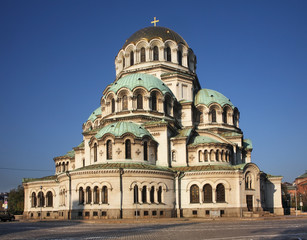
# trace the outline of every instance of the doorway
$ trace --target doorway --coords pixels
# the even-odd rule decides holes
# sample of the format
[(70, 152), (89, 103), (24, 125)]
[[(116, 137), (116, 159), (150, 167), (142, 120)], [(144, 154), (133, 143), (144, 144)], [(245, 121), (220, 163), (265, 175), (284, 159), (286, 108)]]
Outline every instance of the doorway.
[(250, 212), (253, 211), (253, 195), (246, 195), (246, 200), (248, 212), (249, 210)]

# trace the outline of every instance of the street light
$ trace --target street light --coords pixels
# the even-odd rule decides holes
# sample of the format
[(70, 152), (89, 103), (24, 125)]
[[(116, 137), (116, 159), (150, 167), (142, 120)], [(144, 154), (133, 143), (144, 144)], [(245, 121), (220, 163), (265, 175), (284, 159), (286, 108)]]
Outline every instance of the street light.
[(42, 221), (42, 204), (43, 202), (42, 199), (43, 201), (42, 197), (43, 193), (42, 195), (42, 188), (44, 187), (40, 186), (40, 191), (41, 189), (40, 196), (40, 221)]
[(295, 211), (297, 217), (297, 187), (295, 183), (293, 185), (295, 188)]

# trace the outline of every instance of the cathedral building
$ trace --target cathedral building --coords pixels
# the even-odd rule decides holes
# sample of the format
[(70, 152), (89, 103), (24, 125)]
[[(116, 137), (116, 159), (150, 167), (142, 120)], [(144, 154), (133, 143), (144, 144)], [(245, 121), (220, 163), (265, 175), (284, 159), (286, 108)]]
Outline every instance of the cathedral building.
[(54, 158), (55, 170), (54, 175), (36, 179), (23, 179), (25, 195), (24, 217), (28, 219), (34, 218), (73, 219), (129, 218), (139, 217), (143, 218), (180, 217), (258, 216), (266, 211), (279, 215), (283, 214), (281, 199), (281, 177), (269, 175), (261, 171), (253, 161), (251, 154), (253, 149), (251, 140), (245, 138), (239, 126), (240, 114), (239, 109), (223, 94), (211, 89), (201, 88), (196, 72), (197, 57), (188, 44), (179, 34), (165, 27), (152, 26), (141, 29), (130, 36), (120, 49), (115, 59), (116, 78), (105, 88), (96, 109), (91, 112), (89, 117), (83, 124), (83, 141), (65, 155)]

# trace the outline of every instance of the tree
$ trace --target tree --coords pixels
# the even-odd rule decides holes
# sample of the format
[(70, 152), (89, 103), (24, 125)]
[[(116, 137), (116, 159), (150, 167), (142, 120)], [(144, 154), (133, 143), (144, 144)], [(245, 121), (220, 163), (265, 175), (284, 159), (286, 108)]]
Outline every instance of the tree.
[(19, 185), (16, 189), (12, 189), (9, 193), (8, 198), (8, 211), (13, 214), (21, 214), (23, 213), (24, 205), (24, 190), (23, 186)]

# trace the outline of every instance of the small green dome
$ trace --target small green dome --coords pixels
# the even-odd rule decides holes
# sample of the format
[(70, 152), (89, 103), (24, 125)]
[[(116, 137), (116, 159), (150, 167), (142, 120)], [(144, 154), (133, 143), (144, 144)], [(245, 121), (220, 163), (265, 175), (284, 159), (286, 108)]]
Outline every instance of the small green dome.
[(130, 133), (134, 135), (136, 137), (142, 138), (144, 136), (148, 136), (152, 138), (153, 139), (152, 135), (150, 134), (148, 130), (139, 125), (132, 122), (117, 122), (108, 125), (102, 128), (95, 136), (98, 139), (102, 138), (105, 134), (111, 134), (115, 136), (115, 137), (119, 137), (126, 133)]
[(98, 107), (95, 111), (94, 110), (90, 116), (89, 116), (88, 120), (92, 121), (92, 122), (97, 119), (97, 115), (101, 115), (102, 111), (101, 113), (101, 107)]
[(211, 137), (207, 136), (197, 136), (193, 139), (192, 143), (189, 144), (192, 145), (196, 145), (210, 143), (222, 143), (222, 142), (215, 139)]
[(160, 90), (163, 94), (168, 93), (169, 93), (173, 96), (174, 96), (171, 90), (165, 85), (163, 81), (162, 81), (158, 78), (152, 75), (148, 74), (140, 73), (135, 73), (137, 74), (132, 74), (125, 76), (121, 78), (116, 82), (112, 84), (110, 88), (109, 87), (108, 92), (113, 91), (111, 92), (117, 93), (118, 90), (124, 87), (129, 89), (132, 91), (134, 88), (139, 87), (143, 87), (149, 91), (153, 90), (151, 89), (156, 89)]
[(230, 99), (227, 98), (222, 94), (216, 91), (209, 89), (202, 89), (196, 94), (195, 99), (195, 106), (197, 106), (199, 104), (203, 104), (207, 106), (208, 106), (213, 103), (217, 103), (221, 105), (222, 107), (227, 104), (234, 108), (234, 106), (231, 102)]

